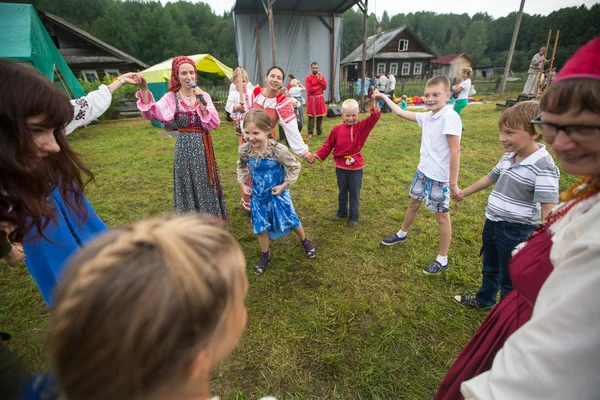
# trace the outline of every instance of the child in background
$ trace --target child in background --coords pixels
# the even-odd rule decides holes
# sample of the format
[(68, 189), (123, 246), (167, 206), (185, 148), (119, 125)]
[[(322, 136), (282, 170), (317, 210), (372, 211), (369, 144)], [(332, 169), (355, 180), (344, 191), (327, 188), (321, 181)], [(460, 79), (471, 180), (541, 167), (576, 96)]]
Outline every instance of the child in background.
[(252, 92), (254, 88), (248, 81), (248, 74), (241, 66), (234, 69), (232, 77), (232, 82), (225, 108), (236, 125), (236, 133), (239, 137), (239, 144), (243, 144), (242, 127), (244, 115), (247, 111), (252, 108)]
[(402, 95), (401, 100), (401, 108), (402, 110), (406, 110), (407, 106), (407, 97), (406, 95)]
[[(463, 109), (467, 106), (469, 93), (471, 89), (472, 84), (470, 79), (472, 72), (471, 68), (467, 67), (462, 69), (461, 74), (461, 81), (452, 87), (452, 90), (456, 97), (453, 109), (460, 115)], [(464, 123), (463, 126), (464, 129)]]
[(301, 133), (303, 127), (304, 121), (304, 113), (303, 106), (305, 105), (305, 101), (302, 95), (302, 92), (306, 92), (305, 88), (298, 79), (292, 79), (290, 83), (291, 85), (290, 89), (288, 89), (289, 95), (298, 102), (299, 106), (294, 106), (296, 115), (298, 122), (298, 129)]
[(454, 197), (459, 194), (458, 183), (458, 176), (460, 161), (460, 141), (462, 130), (460, 118), (446, 103), (450, 97), (450, 83), (448, 78), (444, 76), (435, 76), (426, 83), (424, 98), (425, 105), (429, 111), (428, 113), (416, 113), (403, 110), (382, 93), (374, 93), (375, 100), (384, 100), (397, 115), (407, 120), (417, 122), (422, 129), (422, 137), (420, 153), (420, 161), (409, 191), (411, 197), (409, 207), (405, 215), (401, 230), (387, 238), (383, 239), (382, 244), (388, 246), (406, 241), (408, 231), (415, 219), (422, 203), (426, 202), (426, 208), (434, 212), (440, 229), (440, 242), (439, 253), (434, 261), (423, 269), (424, 274), (438, 274), (449, 269), (448, 252), (452, 236), (452, 230), (449, 212), (450, 194)]
[[(331, 219), (335, 221), (344, 218), (348, 218), (348, 227), (353, 228), (358, 224), (360, 193), (362, 183), (363, 171), (365, 164), (361, 151), (371, 131), (381, 116), (381, 111), (378, 106), (378, 102), (374, 102), (374, 106), (370, 109), (370, 116), (358, 122), (359, 104), (355, 99), (348, 99), (343, 102), (341, 111), (343, 123), (334, 127), (320, 150), (315, 153), (315, 157), (323, 162), (333, 150), (333, 157), (336, 168), (337, 181), (339, 190), (338, 199), (338, 209), (336, 215)], [(350, 204), (350, 209), (348, 214), (348, 200)]]
[[(239, 147), (238, 153), (237, 172), (238, 180), (243, 192), (250, 195), (250, 208), (253, 230), (258, 237), (262, 255), (254, 270), (256, 274), (264, 273), (271, 260), (269, 249), (269, 240), (275, 240), (285, 236), (293, 230), (300, 240), (308, 258), (314, 258), (316, 254), (315, 248), (306, 236), (300, 221), (294, 208), (288, 186), (296, 181), (300, 172), (301, 164), (285, 145), (268, 138), (271, 127), (271, 121), (269, 116), (265, 111), (258, 109), (253, 109), (246, 114), (243, 127), (247, 143)], [(246, 186), (249, 171), (253, 188)]]
[(513, 288), (508, 268), (513, 249), (531, 233), (535, 224), (546, 218), (558, 201), (559, 170), (555, 165), (552, 157), (546, 150), (544, 145), (537, 143), (542, 137), (534, 130), (530, 121), (540, 114), (539, 103), (535, 101), (520, 102), (504, 111), (499, 120), (500, 140), (506, 152), (491, 172), (460, 192), (457, 200), (461, 200), (470, 195), (495, 184), (494, 188), (489, 197), (482, 237), (483, 274), (483, 282), (476, 296), (466, 295), (453, 297), (459, 304), (473, 308), (491, 308), (496, 302), (497, 293), (499, 288), (503, 299)]
[(247, 312), (244, 303), (248, 286), (245, 270), (245, 257), (235, 239), (224, 229), (197, 216), (187, 215), (174, 217), (161, 217), (140, 221), (124, 228), (114, 230), (95, 240), (81, 251), (71, 263), (57, 291), (50, 329), (50, 350), (59, 388), (67, 399), (105, 400), (110, 399), (170, 399), (211, 398), (209, 385), (211, 370), (235, 348), (246, 324)]

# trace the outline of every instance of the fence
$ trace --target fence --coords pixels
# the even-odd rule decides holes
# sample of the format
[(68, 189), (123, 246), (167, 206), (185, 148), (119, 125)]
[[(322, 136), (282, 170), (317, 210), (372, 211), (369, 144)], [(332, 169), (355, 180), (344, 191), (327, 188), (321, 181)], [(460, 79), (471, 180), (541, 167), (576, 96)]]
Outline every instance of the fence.
[[(423, 95), (426, 83), (426, 80), (411, 81), (403, 80), (397, 80), (395, 92), (397, 97), (404, 95), (410, 97)], [(478, 96), (488, 95), (497, 93), (500, 84), (500, 80), (482, 80), (480, 81), (473, 81), (472, 83), (477, 92)], [(360, 96), (360, 92), (356, 90), (356, 82), (340, 82), (340, 92), (341, 100), (352, 98), (358, 99)], [(506, 82), (505, 93), (521, 93), (525, 82), (523, 79), (512, 79)], [(452, 81), (452, 84), (457, 83)]]

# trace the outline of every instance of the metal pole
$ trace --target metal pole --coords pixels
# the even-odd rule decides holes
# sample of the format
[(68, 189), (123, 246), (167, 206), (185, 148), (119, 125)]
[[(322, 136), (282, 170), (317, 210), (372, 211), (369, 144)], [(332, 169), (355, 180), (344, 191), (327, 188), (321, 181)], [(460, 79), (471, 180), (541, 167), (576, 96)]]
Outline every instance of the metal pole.
[(504, 93), (506, 82), (510, 68), (515, 47), (520, 25), (523, 12), (524, 5), (526, 0), (521, 0), (521, 2), (516, 21), (511, 42), (507, 61), (505, 67), (504, 75), (499, 88), (499, 95), (503, 95)]
[(366, 59), (367, 33), (368, 11), (368, 0), (364, 0), (363, 17), (363, 30), (362, 53), (362, 67), (361, 71), (362, 75), (362, 81), (363, 83), (361, 88), (360, 103), (360, 108), (361, 112), (366, 112), (365, 103), (364, 88), (366, 85), (366, 78), (367, 74), (366, 67)]
[(258, 70), (258, 79), (257, 84), (259, 84), (264, 78), (262, 68), (261, 54), (260, 43), (259, 33), (260, 27), (258, 20), (258, 16), (259, 15), (255, 14), (256, 30), (256, 48), (257, 52)]

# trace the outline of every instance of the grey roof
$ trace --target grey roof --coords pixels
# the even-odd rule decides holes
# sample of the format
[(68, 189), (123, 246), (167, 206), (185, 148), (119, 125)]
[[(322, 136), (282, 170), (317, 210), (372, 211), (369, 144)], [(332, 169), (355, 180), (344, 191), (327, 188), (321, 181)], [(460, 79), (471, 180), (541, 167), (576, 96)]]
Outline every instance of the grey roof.
[[(391, 30), (383, 32), (378, 38), (374, 35), (368, 37), (366, 43), (367, 44), (366, 59), (368, 60), (372, 59), (374, 53), (376, 59), (411, 58), (435, 58), (435, 54), (431, 50), (424, 42), (405, 25)], [(391, 41), (400, 33), (406, 30), (426, 52), (406, 52), (378, 53)], [(345, 64), (355, 62), (362, 61), (362, 43), (359, 46), (341, 61), (341, 64)]]
[[(278, 11), (288, 12), (307, 13), (315, 14), (316, 13), (343, 13), (359, 2), (356, 0), (275, 0), (272, 5), (274, 13)], [(232, 10), (237, 12), (244, 11), (256, 11), (265, 12), (265, 5), (269, 0), (236, 0)]]
[(119, 59), (130, 63), (137, 64), (145, 69), (149, 67), (149, 65), (108, 44), (85, 31), (79, 28), (75, 25), (59, 17), (41, 10), (37, 12), (57, 24), (88, 41), (114, 55)]

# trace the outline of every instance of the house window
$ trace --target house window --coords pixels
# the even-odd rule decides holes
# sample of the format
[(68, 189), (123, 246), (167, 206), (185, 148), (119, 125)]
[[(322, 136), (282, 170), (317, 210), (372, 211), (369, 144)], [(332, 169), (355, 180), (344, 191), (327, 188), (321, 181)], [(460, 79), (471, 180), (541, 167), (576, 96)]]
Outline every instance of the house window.
[(402, 68), (401, 75), (409, 75), (410, 73), (410, 62), (404, 62), (406, 63), (402, 63)]
[(413, 75), (421, 75), (422, 71), (422, 62), (415, 62), (414, 64)]
[(106, 76), (110, 75), (111, 77), (115, 78), (121, 75), (118, 69), (105, 69), (104, 71)]
[(91, 82), (97, 80), (99, 80), (98, 74), (97, 74), (96, 70), (82, 70), (81, 72), (85, 81)]
[(407, 51), (408, 49), (408, 42), (410, 42), (406, 39), (400, 39), (398, 45), (398, 51), (400, 52)]
[(390, 66), (390, 73), (394, 75), (397, 75), (398, 73), (398, 63), (391, 63)]
[(385, 72), (385, 70), (386, 64), (384, 63), (378, 63), (377, 66), (377, 73), (378, 75), (381, 71)]

